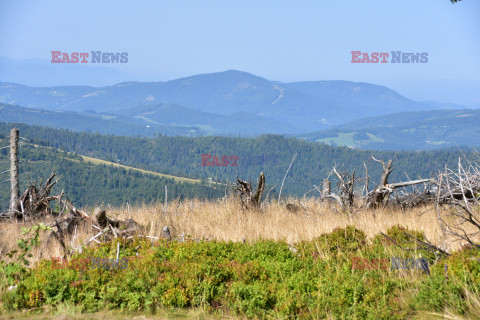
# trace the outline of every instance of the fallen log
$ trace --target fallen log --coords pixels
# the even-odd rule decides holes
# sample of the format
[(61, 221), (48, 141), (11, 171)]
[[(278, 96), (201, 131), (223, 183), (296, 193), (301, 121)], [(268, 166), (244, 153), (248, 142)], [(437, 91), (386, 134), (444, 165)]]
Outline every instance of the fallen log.
[(397, 188), (411, 186), (424, 183), (430, 182), (434, 182), (436, 180), (432, 179), (419, 179), (421, 180), (416, 180), (403, 182), (397, 183), (386, 184), (386, 187), (393, 190)]

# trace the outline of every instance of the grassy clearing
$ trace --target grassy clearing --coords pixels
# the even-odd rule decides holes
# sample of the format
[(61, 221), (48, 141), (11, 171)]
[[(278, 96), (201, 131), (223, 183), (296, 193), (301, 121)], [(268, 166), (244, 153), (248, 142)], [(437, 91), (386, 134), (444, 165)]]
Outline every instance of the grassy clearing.
[(367, 135), (370, 139), (370, 141), (375, 142), (382, 142), (383, 144), (384, 140), (378, 137), (373, 134), (369, 133), (366, 133)]
[(85, 162), (91, 163), (95, 165), (104, 165), (123, 168), (127, 170), (131, 170), (140, 172), (144, 174), (149, 174), (160, 177), (168, 178), (172, 179), (177, 182), (197, 183), (201, 183), (201, 180), (195, 179), (186, 178), (174, 176), (160, 173), (146, 170), (132, 167), (119, 164), (112, 162), (91, 157), (80, 155)]
[(315, 140), (318, 142), (321, 142), (329, 144), (333, 144), (334, 143), (339, 146), (355, 146), (356, 144), (353, 138), (356, 132), (352, 132), (350, 133), (339, 133), (338, 132), (337, 137), (331, 137), (319, 139)]
[[(86, 162), (96, 165), (103, 165), (127, 169), (125, 170), (130, 170), (139, 172), (143, 174), (148, 174), (160, 177), (168, 178), (172, 179), (176, 182), (199, 183), (201, 183), (201, 180), (181, 177), (164, 174), (147, 170), (137, 168), (129, 166), (123, 165), (113, 162), (96, 158), (91, 157), (82, 155), (78, 155)], [(36, 144), (31, 144), (36, 148), (42, 148), (53, 149), (55, 148), (45, 146), (41, 146)], [(66, 152), (61, 150), (56, 149), (56, 151), (61, 152)], [(66, 159), (69, 160), (74, 161), (76, 160), (70, 159)], [(71, 154), (69, 151), (67, 154)]]

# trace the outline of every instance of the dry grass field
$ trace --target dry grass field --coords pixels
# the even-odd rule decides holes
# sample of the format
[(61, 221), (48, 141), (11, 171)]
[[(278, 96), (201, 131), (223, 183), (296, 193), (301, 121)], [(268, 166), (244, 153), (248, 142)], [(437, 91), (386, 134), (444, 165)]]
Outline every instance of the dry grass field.
[[(173, 202), (151, 206), (112, 208), (105, 208), (109, 217), (122, 220), (133, 219), (146, 227), (144, 236), (161, 237), (163, 226), (169, 226), (173, 236), (197, 239), (240, 242), (251, 242), (262, 239), (281, 240), (293, 245), (300, 241), (307, 241), (338, 228), (344, 228), (350, 225), (364, 231), (369, 239), (393, 226), (398, 225), (423, 232), (429, 241), (449, 252), (459, 249), (464, 243), (448, 236), (444, 238), (438, 218), (437, 212), (433, 206), (420, 207), (404, 211), (392, 208), (371, 210), (360, 209), (351, 213), (338, 212), (332, 205), (313, 198), (301, 200), (302, 206), (298, 199), (288, 199), (288, 203), (297, 203), (299, 210), (294, 213), (286, 209), (285, 202), (279, 203), (273, 201), (263, 204), (260, 211), (246, 211), (232, 198), (215, 201), (206, 201), (195, 199), (182, 201), (181, 203)], [(55, 223), (52, 217), (42, 221), (33, 221), (24, 223), (8, 222), (0, 223), (0, 251), (5, 252), (14, 248), (23, 228), (42, 222), (49, 224)], [(61, 250), (57, 244), (51, 241), (48, 246), (34, 253), (33, 260), (61, 256)], [(75, 237), (69, 239), (70, 244), (77, 246), (92, 237), (91, 231), (78, 229)], [(94, 208), (83, 208), (88, 213), (93, 215)], [(446, 208), (440, 212), (443, 217), (448, 213)], [(40, 240), (45, 241), (45, 233)]]

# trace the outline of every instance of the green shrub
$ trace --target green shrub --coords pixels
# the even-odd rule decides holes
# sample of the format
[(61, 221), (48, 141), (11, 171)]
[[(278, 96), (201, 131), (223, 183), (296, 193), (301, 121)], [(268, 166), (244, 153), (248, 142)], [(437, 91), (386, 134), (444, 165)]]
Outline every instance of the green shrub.
[[(373, 242), (378, 243), (389, 246), (395, 246), (395, 243), (401, 246), (407, 248), (414, 248), (417, 242), (406, 234), (407, 233), (417, 238), (422, 241), (425, 239), (424, 233), (420, 231), (409, 229), (399, 225), (395, 225), (389, 228), (388, 227), (386, 234), (391, 240), (385, 237), (381, 234), (377, 234), (374, 238)], [(392, 241), (392, 240), (396, 242), (394, 243)]]
[(366, 235), (363, 231), (356, 228), (352, 226), (348, 226), (345, 228), (338, 228), (334, 230), (328, 234), (324, 234), (317, 238), (313, 239), (312, 244), (317, 248), (318, 252), (322, 252), (322, 251), (331, 253), (346, 252), (354, 252), (364, 247), (366, 243)]

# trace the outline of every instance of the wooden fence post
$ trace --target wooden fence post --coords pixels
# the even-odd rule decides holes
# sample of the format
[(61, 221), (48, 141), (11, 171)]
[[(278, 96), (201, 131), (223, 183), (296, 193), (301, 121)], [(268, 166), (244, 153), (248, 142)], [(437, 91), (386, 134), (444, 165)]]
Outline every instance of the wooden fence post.
[(18, 152), (19, 132), (17, 128), (11, 129), (10, 142), (10, 173), (11, 193), (10, 208), (9, 213), (12, 218), (17, 209), (17, 205), (19, 197), (19, 181), (18, 158)]

